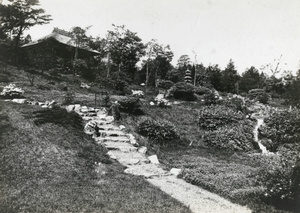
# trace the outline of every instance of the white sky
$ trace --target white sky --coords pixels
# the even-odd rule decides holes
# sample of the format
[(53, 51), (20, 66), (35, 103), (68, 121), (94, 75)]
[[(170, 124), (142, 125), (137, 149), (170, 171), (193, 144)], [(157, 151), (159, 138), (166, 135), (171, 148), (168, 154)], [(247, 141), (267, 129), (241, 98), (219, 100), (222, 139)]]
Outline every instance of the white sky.
[(203, 63), (206, 67), (210, 64), (219, 64), (221, 68), (225, 68), (231, 57), (240, 73), (251, 66), (258, 68), (277, 59), (282, 55), (282, 68), (296, 72), (300, 67), (300, 0), (294, 0), (83, 0), (40, 0), (41, 7), (46, 10), (46, 13), (52, 15), (53, 21), (46, 25), (33, 27), (29, 32), (34, 40), (52, 32), (54, 27), (69, 30), (75, 26), (85, 27), (91, 25), (90, 35), (104, 37), (107, 31), (112, 28), (112, 24), (119, 25), (124, 25), (130, 30), (137, 33), (140, 38), (146, 43), (153, 38), (165, 45), (169, 44), (174, 53), (173, 65), (175, 65), (179, 57), (187, 53), (194, 62), (195, 58), (194, 51), (197, 56), (197, 63)]

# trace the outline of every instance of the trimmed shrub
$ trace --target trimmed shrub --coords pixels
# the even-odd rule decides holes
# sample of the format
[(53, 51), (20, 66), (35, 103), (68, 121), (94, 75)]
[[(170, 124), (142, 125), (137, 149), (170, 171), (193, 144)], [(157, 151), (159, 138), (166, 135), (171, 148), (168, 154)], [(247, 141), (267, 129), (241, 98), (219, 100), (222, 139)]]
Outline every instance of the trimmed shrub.
[(143, 114), (140, 108), (141, 106), (140, 102), (138, 97), (128, 96), (126, 96), (126, 97), (119, 100), (118, 101), (119, 105), (120, 103), (120, 110), (127, 113), (134, 114)]
[(139, 122), (139, 123), (137, 127), (137, 132), (142, 135), (149, 138), (149, 140), (153, 143), (163, 145), (167, 143), (170, 143), (171, 141), (179, 138), (179, 136), (175, 127), (173, 124), (167, 121), (161, 120), (154, 120), (150, 118), (146, 118)]
[(68, 127), (74, 128), (83, 131), (83, 125), (82, 118), (75, 112), (67, 112), (67, 110), (59, 107), (58, 106), (54, 106), (50, 109), (41, 110), (33, 112), (35, 118), (34, 123), (37, 125), (41, 125), (47, 123), (52, 123), (54, 124), (63, 126), (67, 128)]
[(158, 88), (159, 87), (163, 89), (169, 89), (175, 84), (170, 80), (160, 80), (158, 84)]
[(267, 104), (269, 99), (269, 96), (264, 89), (253, 89), (248, 92), (248, 97), (252, 100), (258, 101), (264, 104)]
[(183, 82), (178, 82), (180, 83), (176, 83), (170, 90), (170, 94), (176, 99), (184, 100), (188, 101), (192, 101), (196, 99), (194, 95), (194, 93), (195, 87), (191, 84)]
[(219, 127), (225, 125), (238, 122), (245, 119), (245, 115), (244, 114), (233, 109), (222, 105), (217, 105), (213, 106), (207, 106), (203, 107), (199, 114), (198, 126), (203, 129), (211, 130), (215, 130)]
[(292, 111), (284, 110), (286, 111), (274, 111), (270, 113), (269, 117), (265, 119), (265, 125), (261, 126), (259, 130), (260, 130), (260, 138), (270, 139), (273, 142), (268, 145), (267, 149), (275, 153), (279, 147), (284, 144), (297, 144), (300, 140), (300, 110), (296, 109)]
[(197, 86), (199, 87), (195, 87), (194, 92), (195, 93), (198, 95), (203, 95), (212, 93), (212, 92), (209, 88), (201, 86)]
[(259, 149), (259, 148), (253, 138), (253, 127), (252, 123), (248, 120), (242, 122), (240, 122), (233, 125), (229, 125), (221, 127), (214, 131), (209, 131), (204, 133), (203, 138), (205, 143), (208, 145), (218, 149), (224, 149), (238, 151), (249, 151), (255, 149)]

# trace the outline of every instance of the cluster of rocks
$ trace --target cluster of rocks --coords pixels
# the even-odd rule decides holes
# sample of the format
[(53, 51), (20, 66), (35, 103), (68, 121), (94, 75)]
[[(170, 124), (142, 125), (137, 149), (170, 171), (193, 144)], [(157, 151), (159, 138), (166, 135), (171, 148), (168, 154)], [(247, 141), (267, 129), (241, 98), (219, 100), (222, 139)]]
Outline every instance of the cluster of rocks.
[(1, 97), (9, 99), (20, 98), (22, 98), (24, 94), (24, 90), (23, 90), (20, 88), (16, 87), (16, 85), (14, 84), (9, 84), (9, 85), (4, 87), (2, 92), (0, 94)]

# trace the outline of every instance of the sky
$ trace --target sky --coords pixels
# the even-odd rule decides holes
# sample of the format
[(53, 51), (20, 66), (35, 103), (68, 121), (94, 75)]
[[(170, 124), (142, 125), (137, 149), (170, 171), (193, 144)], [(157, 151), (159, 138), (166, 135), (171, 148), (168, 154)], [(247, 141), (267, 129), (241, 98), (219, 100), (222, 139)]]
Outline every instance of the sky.
[(300, 0), (294, 0), (83, 0), (40, 0), (40, 7), (46, 10), (46, 13), (52, 15), (52, 20), (48, 25), (35, 26), (25, 33), (31, 35), (34, 40), (51, 33), (54, 27), (69, 30), (75, 26), (85, 27), (93, 25), (88, 31), (88, 35), (105, 37), (107, 30), (113, 29), (112, 24), (119, 25), (125, 25), (127, 29), (137, 33), (144, 43), (156, 38), (159, 43), (170, 46), (175, 55), (172, 64), (176, 65), (178, 58), (187, 53), (193, 62), (202, 63), (206, 66), (217, 63), (223, 70), (231, 58), (240, 74), (252, 66), (259, 68), (270, 63), (275, 66), (276, 61), (281, 58), (280, 65), (281, 70), (290, 70), (295, 73), (300, 67)]

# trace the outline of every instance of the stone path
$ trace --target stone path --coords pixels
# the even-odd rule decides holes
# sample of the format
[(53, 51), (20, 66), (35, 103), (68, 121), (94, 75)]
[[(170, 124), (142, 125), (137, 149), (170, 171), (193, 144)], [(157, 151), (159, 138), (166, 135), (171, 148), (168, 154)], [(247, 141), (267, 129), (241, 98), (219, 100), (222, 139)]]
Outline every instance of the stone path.
[[(147, 157), (145, 153), (147, 151), (146, 147), (139, 147), (132, 134), (128, 134), (121, 130), (125, 127), (115, 125), (113, 122), (113, 117), (107, 115), (105, 108), (98, 109), (77, 105), (70, 105), (65, 108), (69, 111), (74, 111), (81, 115), (86, 122), (85, 129), (85, 133), (92, 135), (95, 140), (100, 144), (104, 146), (109, 150), (108, 154), (111, 158), (116, 160), (127, 168), (123, 171), (126, 173), (145, 177), (147, 181), (181, 202), (187, 206), (189, 206), (192, 212), (211, 213), (211, 212), (218, 213), (235, 213), (251, 212), (248, 208), (232, 203), (225, 199), (215, 194), (209, 192), (201, 188), (188, 183), (181, 179), (178, 179), (173, 172), (163, 170), (160, 166), (156, 156)], [(96, 124), (99, 130), (99, 135), (98, 137), (94, 135)], [(178, 173), (178, 170), (174, 169), (175, 173)]]

